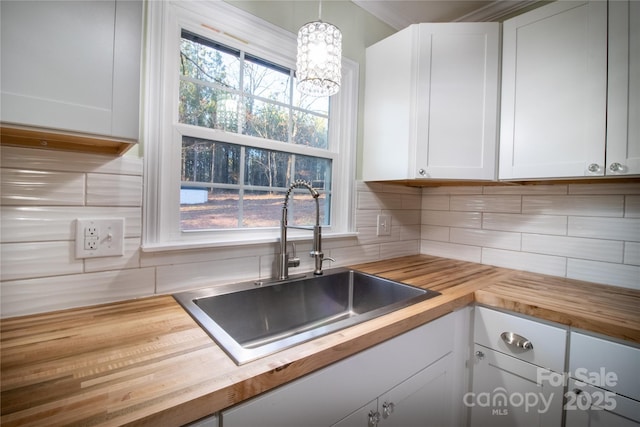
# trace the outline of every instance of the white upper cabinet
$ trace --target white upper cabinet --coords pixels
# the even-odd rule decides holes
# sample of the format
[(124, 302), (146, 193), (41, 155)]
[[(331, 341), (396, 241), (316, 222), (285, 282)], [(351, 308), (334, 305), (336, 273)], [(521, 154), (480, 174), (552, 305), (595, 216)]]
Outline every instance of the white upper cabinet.
[(606, 158), (605, 171), (606, 175), (640, 174), (640, 1), (609, 1), (608, 85), (608, 101)]
[(636, 174), (640, 172), (639, 104), (638, 29), (638, 5), (623, 1), (613, 1), (608, 4), (611, 9), (609, 30), (607, 34), (607, 1), (559, 1), (505, 21), (503, 28), (503, 59), (499, 178), (504, 179), (522, 179), (580, 177)]
[(366, 49), (366, 70), (363, 163), (363, 180), (453, 179), (492, 180), (496, 179), (496, 158), (500, 27), (498, 23), (449, 23), (445, 24), (415, 24)]
[(138, 141), (142, 16), (142, 1), (2, 1), (1, 9), (2, 63), (2, 124), (15, 124), (124, 139)]

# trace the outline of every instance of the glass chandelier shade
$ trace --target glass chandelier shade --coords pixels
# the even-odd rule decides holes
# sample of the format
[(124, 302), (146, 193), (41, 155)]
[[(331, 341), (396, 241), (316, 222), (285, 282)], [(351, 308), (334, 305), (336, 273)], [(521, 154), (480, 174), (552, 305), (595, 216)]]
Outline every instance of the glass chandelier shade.
[(314, 96), (329, 96), (337, 93), (340, 87), (341, 79), (342, 34), (336, 26), (318, 20), (304, 25), (298, 32), (297, 45), (297, 88), (301, 93)]

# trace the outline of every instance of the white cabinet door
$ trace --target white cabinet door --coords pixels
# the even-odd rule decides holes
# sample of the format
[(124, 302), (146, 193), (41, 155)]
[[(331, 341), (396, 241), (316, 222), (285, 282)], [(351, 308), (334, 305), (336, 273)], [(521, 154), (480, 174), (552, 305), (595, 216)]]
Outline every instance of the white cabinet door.
[(138, 140), (141, 35), (142, 31), (142, 1), (3, 1), (1, 6), (2, 64), (2, 122)]
[(449, 426), (454, 425), (453, 420), (454, 405), (458, 402), (453, 402), (451, 393), (452, 383), (453, 355), (449, 354), (382, 395), (378, 399), (371, 402), (333, 426), (336, 427), (357, 427), (376, 426), (383, 427), (410, 427)]
[(542, 381), (538, 382), (538, 378), (551, 378), (552, 372), (518, 359), (476, 344), (474, 348), (475, 355), (473, 371), (473, 381), (472, 392), (465, 394), (464, 404), (471, 407), (470, 420), (470, 427), (483, 427), (487, 426), (506, 427), (560, 426), (562, 419), (563, 388), (561, 378), (557, 381)]
[(452, 402), (451, 394), (453, 361), (453, 356), (450, 354), (445, 357), (383, 395), (378, 399), (380, 412), (382, 417), (379, 427), (412, 427), (449, 426), (453, 425), (453, 413), (454, 405), (458, 402)]
[(636, 1), (615, 0), (609, 2), (608, 98), (606, 175), (617, 175), (640, 174), (640, 2)]
[(368, 48), (366, 56), (365, 113), (363, 163), (363, 180), (376, 180), (421, 179), (425, 178), (494, 180), (496, 176), (496, 163), (499, 44), (499, 23), (445, 23), (413, 25)]
[(503, 59), (499, 179), (514, 179), (591, 176), (604, 175), (607, 89), (607, 1), (558, 1), (506, 21), (503, 25)]

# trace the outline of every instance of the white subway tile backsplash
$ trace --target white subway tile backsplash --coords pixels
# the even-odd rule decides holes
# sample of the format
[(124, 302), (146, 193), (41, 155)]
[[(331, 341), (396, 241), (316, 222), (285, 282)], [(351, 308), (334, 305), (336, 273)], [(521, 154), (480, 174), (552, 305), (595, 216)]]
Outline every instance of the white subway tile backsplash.
[(19, 242), (65, 240), (75, 240), (75, 219), (80, 218), (98, 218), (121, 217), (125, 218), (125, 237), (141, 237), (141, 207), (77, 207), (72, 209), (68, 207), (10, 206), (1, 206), (0, 211), (2, 218), (0, 225), (0, 233), (3, 242)]
[[(48, 311), (195, 288), (272, 277), (278, 242), (179, 251), (145, 252), (140, 249), (142, 226), (142, 159), (130, 156), (115, 157), (2, 146), (1, 150), (2, 180), (2, 198), (0, 230), (2, 317)], [(479, 186), (407, 187), (384, 183), (366, 183), (359, 181), (356, 185), (355, 222), (359, 235), (322, 241), (325, 255), (335, 258), (336, 262), (326, 261), (325, 268), (342, 266), (419, 253), (625, 286), (636, 287), (640, 262), (640, 190), (636, 183), (504, 185)], [(125, 217), (125, 256), (77, 260), (74, 253), (75, 218)], [(306, 238), (295, 242), (302, 265), (295, 272), (307, 272), (313, 269), (313, 259), (307, 255), (312, 243)], [(376, 236), (376, 221), (379, 214), (391, 215), (391, 236)]]
[(405, 210), (417, 210), (421, 209), (421, 198), (419, 195), (409, 194), (401, 194), (401, 208)]
[(624, 206), (624, 196), (620, 195), (610, 196), (575, 196), (523, 196), (522, 209), (522, 214), (572, 215), (612, 217), (622, 217)]
[(625, 206), (624, 217), (629, 218), (640, 218), (640, 196), (625, 196)]
[(570, 236), (627, 241), (631, 241), (640, 242), (640, 219), (615, 218), (577, 217), (569, 217), (568, 228), (568, 235)]
[(462, 212), (440, 211), (431, 211), (427, 210), (422, 212), (421, 224), (426, 225), (451, 226), (470, 228), (481, 228), (482, 218), (482, 213), (478, 212)]
[(558, 235), (566, 235), (567, 231), (567, 224), (568, 220), (566, 216), (544, 215), (528, 215), (514, 214), (484, 213), (482, 221), (482, 229), (530, 233), (534, 233)]
[(126, 176), (107, 174), (97, 174), (89, 173), (87, 176), (87, 205), (92, 206), (142, 206), (142, 176)]
[(399, 229), (399, 241), (410, 241), (414, 240), (418, 241), (421, 237), (421, 224), (413, 224), (411, 225), (401, 225), (393, 226)]
[(386, 259), (393, 258), (403, 256), (414, 255), (419, 253), (419, 236), (417, 236), (416, 240), (408, 240), (395, 242), (385, 243), (380, 244), (380, 259)]
[[(423, 197), (421, 253), (461, 259), (473, 260), (476, 256), (470, 248), (481, 249), (481, 263), (566, 277), (568, 260), (582, 260), (608, 265), (617, 270), (623, 261), (632, 266), (638, 261), (636, 242), (640, 242), (640, 200), (637, 183), (609, 183), (600, 184), (562, 184), (485, 186), (481, 196), (468, 187), (457, 189), (446, 187), (439, 189), (424, 189)], [(616, 284), (626, 281), (618, 278), (607, 281), (606, 275), (598, 275), (600, 283)], [(522, 200), (521, 213), (518, 209), (518, 199)], [(447, 209), (447, 196), (450, 202)]]
[[(382, 213), (392, 215), (392, 222), (395, 224), (399, 224), (407, 226), (410, 225), (421, 225), (421, 213), (420, 209), (409, 209), (405, 210), (383, 211)], [(375, 219), (373, 224), (376, 224)]]
[(1, 281), (10, 280), (83, 273), (83, 260), (75, 258), (75, 247), (74, 242), (66, 241), (58, 241), (54, 242), (5, 243), (0, 245), (0, 251), (2, 262), (2, 268), (0, 272)]
[(260, 271), (259, 267), (260, 263), (259, 257), (247, 257), (242, 258), (219, 260), (206, 262), (182, 264), (156, 267), (156, 293), (163, 294), (184, 290), (251, 280), (257, 280), (260, 276)]
[(584, 259), (620, 263), (623, 258), (623, 242), (619, 241), (558, 236), (531, 234), (523, 234), (522, 239), (522, 251)]
[(565, 276), (566, 270), (566, 258), (555, 256), (512, 251), (488, 248), (482, 248), (482, 263), (502, 267), (558, 276)]
[(428, 195), (428, 194), (422, 197), (422, 201), (421, 208), (425, 210), (449, 210), (449, 206), (450, 196), (446, 195)]
[(449, 240), (450, 227), (446, 227), (429, 225), (422, 225), (421, 230), (421, 238), (424, 240), (430, 240), (448, 242)]
[(481, 248), (476, 246), (470, 246), (451, 243), (426, 240), (422, 240), (420, 246), (420, 253), (430, 255), (454, 259), (479, 263), (481, 262)]
[(1, 205), (36, 206), (84, 206), (84, 174), (76, 173), (7, 169), (3, 169), (0, 177), (1, 187)]
[(509, 213), (520, 213), (521, 209), (521, 196), (507, 195), (488, 196), (481, 195), (477, 196), (451, 196), (450, 203), (450, 207), (451, 211), (484, 212)]
[(459, 228), (453, 227), (450, 230), (450, 241), (454, 243), (511, 250), (518, 251), (521, 245), (521, 234), (509, 232), (474, 229)]
[(154, 269), (132, 269), (126, 270), (68, 275), (2, 282), (2, 298), (0, 304), (2, 316), (7, 317), (92, 305), (109, 302), (153, 295), (155, 274)]
[(569, 194), (600, 195), (628, 195), (633, 194), (640, 195), (640, 185), (637, 183), (600, 183), (596, 184), (569, 184)]
[(109, 155), (99, 155), (73, 152), (46, 150), (6, 146), (1, 146), (0, 151), (0, 164), (2, 168), (16, 168), (17, 164), (21, 168), (25, 169), (47, 171), (84, 172), (107, 173), (122, 175), (142, 175), (143, 167), (143, 162), (141, 158), (129, 156), (114, 157)]
[(624, 264), (636, 265), (640, 266), (640, 243), (629, 242), (625, 242), (624, 255), (624, 261), (623, 259)]
[(483, 190), (483, 194), (509, 195), (507, 194), (516, 195), (533, 195), (531, 194), (540, 195), (563, 195), (567, 194), (567, 185), (551, 184), (537, 184), (535, 185), (523, 185), (501, 186), (486, 186)]
[(574, 259), (568, 259), (567, 277), (591, 282), (602, 283), (640, 290), (640, 267), (632, 265), (620, 264)]
[(382, 193), (362, 192), (358, 192), (357, 197), (357, 209), (402, 209), (402, 194)]
[(358, 245), (336, 248), (332, 248), (330, 256), (336, 260), (334, 264), (337, 266), (344, 266), (377, 260), (380, 259), (380, 245), (376, 244), (372, 244), (370, 245)]

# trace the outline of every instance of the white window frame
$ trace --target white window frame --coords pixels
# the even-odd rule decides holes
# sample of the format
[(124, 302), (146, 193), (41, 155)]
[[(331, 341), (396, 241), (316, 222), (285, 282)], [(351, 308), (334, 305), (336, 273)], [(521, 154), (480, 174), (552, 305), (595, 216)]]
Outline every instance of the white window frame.
[[(180, 228), (180, 152), (182, 145), (182, 132), (188, 129), (189, 135), (206, 139), (246, 145), (248, 136), (178, 123), (179, 61), (179, 49), (182, 29), (206, 36), (228, 46), (242, 50), (295, 70), (296, 35), (221, 1), (196, 2), (174, 1), (147, 2), (144, 99), (142, 140), (144, 163), (144, 204), (142, 249), (149, 252), (176, 249), (273, 242), (279, 239), (279, 228), (244, 229), (182, 232)], [(323, 238), (353, 236), (354, 187), (358, 89), (358, 64), (343, 57), (341, 90), (331, 98), (329, 138), (329, 154), (333, 164), (332, 181), (331, 226), (323, 226)], [(252, 138), (251, 145), (312, 156), (308, 146), (303, 150), (294, 144), (273, 142), (266, 144), (258, 138)], [(292, 229), (289, 234), (292, 239), (310, 239), (309, 234)], [(327, 157), (327, 151), (322, 149), (323, 157)]]

